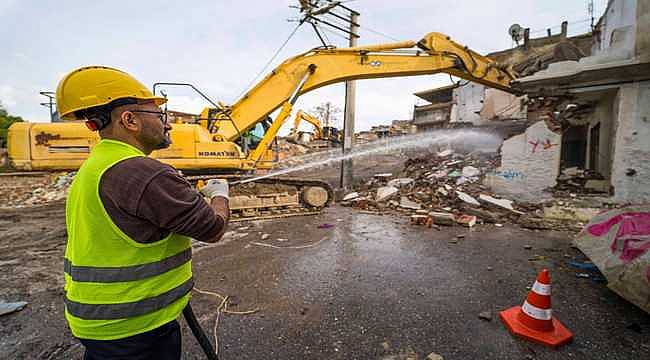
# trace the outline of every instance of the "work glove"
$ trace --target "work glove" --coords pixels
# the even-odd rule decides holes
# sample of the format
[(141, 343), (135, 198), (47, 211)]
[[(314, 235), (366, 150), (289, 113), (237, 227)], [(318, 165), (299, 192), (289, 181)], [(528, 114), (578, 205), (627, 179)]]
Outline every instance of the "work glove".
[(224, 198), (229, 199), (229, 186), (227, 181), (223, 179), (212, 179), (207, 182), (205, 186), (200, 189), (200, 192), (205, 196), (211, 199), (217, 196), (223, 197)]

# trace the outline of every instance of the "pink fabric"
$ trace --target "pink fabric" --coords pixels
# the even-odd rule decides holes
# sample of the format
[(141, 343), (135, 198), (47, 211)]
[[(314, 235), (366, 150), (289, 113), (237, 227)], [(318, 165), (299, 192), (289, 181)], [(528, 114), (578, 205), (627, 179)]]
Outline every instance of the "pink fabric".
[(613, 217), (603, 222), (588, 226), (588, 232), (593, 236), (601, 236), (605, 235), (616, 225), (620, 223), (619, 228), (611, 245), (612, 253), (618, 253), (621, 239), (623, 242), (620, 258), (624, 263), (630, 262), (646, 253), (650, 247), (650, 241), (647, 237), (650, 233), (650, 212), (628, 212)]

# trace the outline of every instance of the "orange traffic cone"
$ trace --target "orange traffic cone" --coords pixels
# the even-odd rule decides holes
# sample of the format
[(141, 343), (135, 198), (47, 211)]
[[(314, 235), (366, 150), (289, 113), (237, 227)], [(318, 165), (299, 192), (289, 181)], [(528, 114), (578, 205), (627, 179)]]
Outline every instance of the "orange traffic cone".
[(500, 312), (500, 317), (503, 322), (508, 328), (512, 334), (534, 342), (553, 347), (558, 347), (571, 341), (573, 337), (572, 333), (555, 318), (552, 315), (550, 294), (551, 295), (550, 277), (548, 269), (544, 269), (539, 274), (537, 279), (522, 306), (516, 306)]

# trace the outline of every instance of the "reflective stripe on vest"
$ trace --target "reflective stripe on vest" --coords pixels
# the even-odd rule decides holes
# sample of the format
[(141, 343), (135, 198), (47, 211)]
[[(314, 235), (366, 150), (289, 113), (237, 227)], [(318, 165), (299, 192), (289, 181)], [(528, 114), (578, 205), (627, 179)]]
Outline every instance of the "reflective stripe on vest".
[(149, 313), (165, 307), (171, 304), (189, 292), (193, 287), (193, 278), (187, 279), (187, 281), (165, 293), (134, 302), (111, 304), (87, 304), (72, 301), (66, 298), (65, 303), (67, 311), (72, 315), (87, 320), (112, 320), (133, 317)]
[(138, 265), (121, 267), (102, 267), (80, 266), (72, 265), (68, 259), (64, 258), (64, 272), (71, 276), (73, 281), (82, 282), (91, 282), (108, 283), (134, 281), (141, 280), (164, 273), (182, 265), (191, 260), (192, 252), (191, 247), (177, 254), (156, 262)]

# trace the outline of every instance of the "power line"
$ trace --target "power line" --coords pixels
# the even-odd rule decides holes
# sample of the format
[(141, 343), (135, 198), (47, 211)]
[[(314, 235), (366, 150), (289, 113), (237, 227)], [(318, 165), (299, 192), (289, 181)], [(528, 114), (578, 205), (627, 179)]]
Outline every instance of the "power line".
[(239, 94), (237, 97), (238, 100), (251, 86), (259, 77), (259, 76), (265, 72), (270, 65), (284, 48), (290, 40), (295, 34), (299, 28), (304, 22), (300, 22), (293, 30), (287, 38), (268, 61), (264, 66), (250, 82), (246, 86)]

